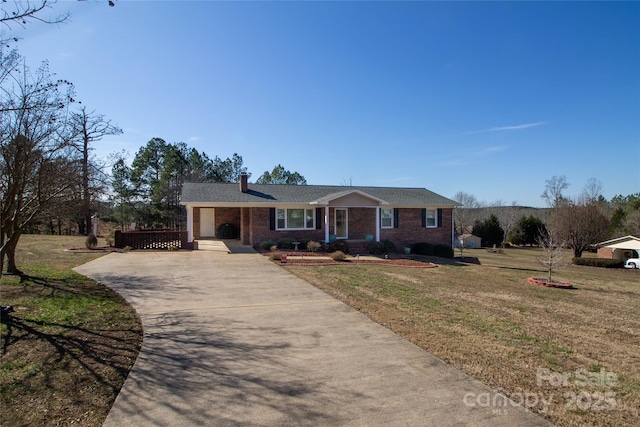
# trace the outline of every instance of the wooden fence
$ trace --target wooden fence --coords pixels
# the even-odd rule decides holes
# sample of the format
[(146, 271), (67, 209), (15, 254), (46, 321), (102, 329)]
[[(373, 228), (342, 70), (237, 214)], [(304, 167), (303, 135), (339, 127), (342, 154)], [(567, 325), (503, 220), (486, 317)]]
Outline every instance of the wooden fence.
[(180, 231), (166, 230), (137, 230), (128, 232), (118, 231), (115, 232), (115, 247), (120, 248), (128, 247), (132, 249), (192, 249), (192, 244), (187, 242), (187, 230)]

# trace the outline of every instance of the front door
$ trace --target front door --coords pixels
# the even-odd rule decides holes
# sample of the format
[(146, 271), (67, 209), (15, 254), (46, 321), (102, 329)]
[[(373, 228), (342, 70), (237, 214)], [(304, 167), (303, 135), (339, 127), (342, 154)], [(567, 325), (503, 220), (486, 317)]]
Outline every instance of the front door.
[(214, 214), (215, 210), (214, 208), (200, 208), (200, 237), (215, 237), (215, 225), (214, 227), (215, 216)]
[(348, 212), (346, 208), (335, 208), (335, 234), (337, 239), (346, 239), (348, 236)]

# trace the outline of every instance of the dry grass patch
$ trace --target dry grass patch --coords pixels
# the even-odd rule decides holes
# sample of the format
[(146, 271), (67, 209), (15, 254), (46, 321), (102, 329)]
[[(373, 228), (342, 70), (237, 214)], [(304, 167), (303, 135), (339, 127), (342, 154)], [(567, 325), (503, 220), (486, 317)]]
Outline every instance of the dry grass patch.
[[(640, 306), (640, 272), (572, 266), (553, 274), (556, 279), (573, 283), (579, 289), (573, 290), (548, 288), (527, 284), (527, 277), (544, 274), (536, 259), (541, 253), (536, 249), (513, 248), (500, 255), (478, 250), (471, 252), (480, 259), (481, 265), (444, 264), (434, 269), (404, 269), (400, 267), (360, 266), (286, 267), (290, 271), (368, 315), (374, 320), (490, 386), (517, 400), (526, 392), (540, 399), (529, 408), (559, 425), (636, 425), (640, 412)], [(559, 385), (555, 380), (563, 375), (568, 378)], [(604, 375), (607, 383), (596, 383)], [(552, 402), (546, 406), (540, 398)]]
[(141, 325), (133, 309), (114, 292), (73, 272), (71, 268), (96, 258), (103, 253), (72, 253), (64, 250), (73, 247), (83, 247), (85, 237), (38, 236), (26, 235), (21, 238), (17, 255), (18, 267), (24, 271), (24, 276), (3, 276), (0, 285), (1, 305), (13, 305), (15, 309), (10, 320), (0, 325), (1, 340), (0, 367), (0, 424), (4, 426), (50, 426), (69, 425), (98, 426), (102, 424), (130, 370), (140, 348), (142, 335)]

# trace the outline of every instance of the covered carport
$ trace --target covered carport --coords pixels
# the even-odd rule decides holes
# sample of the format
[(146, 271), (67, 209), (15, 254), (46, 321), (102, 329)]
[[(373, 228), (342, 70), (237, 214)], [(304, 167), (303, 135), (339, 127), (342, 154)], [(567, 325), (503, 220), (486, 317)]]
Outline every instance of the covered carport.
[(613, 259), (623, 261), (629, 258), (638, 258), (640, 254), (640, 235), (630, 235), (618, 238), (596, 244), (598, 257), (606, 259)]

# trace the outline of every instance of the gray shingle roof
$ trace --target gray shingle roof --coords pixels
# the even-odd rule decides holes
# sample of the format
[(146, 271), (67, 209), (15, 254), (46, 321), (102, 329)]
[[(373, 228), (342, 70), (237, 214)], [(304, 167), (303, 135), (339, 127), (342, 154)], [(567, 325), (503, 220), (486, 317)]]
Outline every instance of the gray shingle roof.
[(349, 191), (356, 190), (387, 202), (391, 205), (408, 207), (417, 206), (452, 207), (459, 204), (456, 202), (423, 188), (376, 187), (358, 186), (289, 185), (261, 184), (249, 184), (247, 193), (241, 192), (238, 183), (185, 183), (182, 190), (181, 203), (186, 204), (193, 203), (250, 205), (307, 204), (313, 203), (332, 195), (339, 195)]

